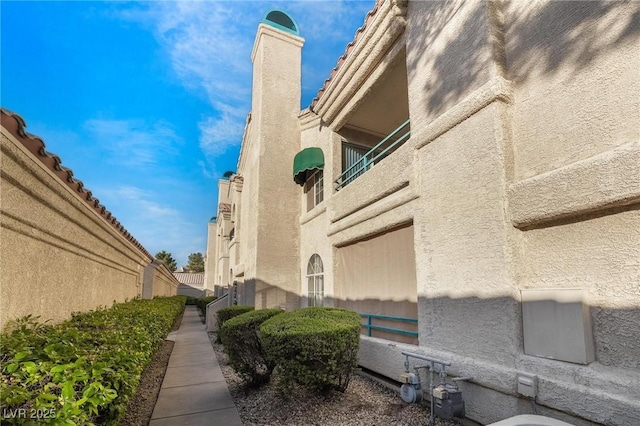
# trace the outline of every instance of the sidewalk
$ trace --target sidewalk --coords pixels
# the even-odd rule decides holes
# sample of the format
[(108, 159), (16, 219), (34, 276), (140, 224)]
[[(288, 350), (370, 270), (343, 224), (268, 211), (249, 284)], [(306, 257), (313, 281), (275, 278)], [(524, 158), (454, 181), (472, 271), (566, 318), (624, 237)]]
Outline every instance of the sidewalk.
[(153, 412), (150, 426), (184, 425), (231, 426), (243, 426), (230, 394), (207, 334), (204, 323), (202, 324), (196, 307), (189, 305), (186, 309), (178, 331), (170, 334), (168, 339), (175, 341), (160, 393)]

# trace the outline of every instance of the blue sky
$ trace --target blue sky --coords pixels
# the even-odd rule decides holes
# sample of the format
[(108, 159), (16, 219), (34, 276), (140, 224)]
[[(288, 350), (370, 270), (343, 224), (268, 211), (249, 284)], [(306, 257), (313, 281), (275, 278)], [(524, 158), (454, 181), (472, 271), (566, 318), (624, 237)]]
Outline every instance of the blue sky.
[(227, 169), (235, 172), (244, 123), (251, 104), (251, 52), (258, 23), (269, 9), (276, 8), (287, 11), (296, 21), (304, 38), (301, 109), (307, 107), (374, 4), (374, 0), (332, 1), (240, 1), (56, 2), (1, 2), (0, 89), (2, 106), (20, 114), (27, 122), (27, 131), (43, 138), (49, 151), (59, 155), (63, 163), (151, 253), (169, 250), (180, 265), (186, 264), (189, 253), (206, 251), (207, 221), (216, 213), (217, 181)]

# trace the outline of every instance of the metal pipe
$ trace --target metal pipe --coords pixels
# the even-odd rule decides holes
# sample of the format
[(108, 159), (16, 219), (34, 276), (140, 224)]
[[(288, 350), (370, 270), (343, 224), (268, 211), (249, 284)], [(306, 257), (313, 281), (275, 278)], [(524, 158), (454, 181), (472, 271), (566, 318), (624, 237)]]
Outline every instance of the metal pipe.
[(401, 352), (402, 354), (403, 355), (435, 363), (440, 364), (446, 366), (450, 366), (451, 362), (447, 361), (443, 361), (431, 358), (426, 357), (418, 354), (406, 352)]
[[(452, 362), (439, 360), (432, 358), (426, 357), (418, 354), (407, 352), (401, 352), (406, 358), (405, 362), (405, 366), (408, 367), (409, 363), (409, 357), (415, 358), (429, 362), (429, 369), (430, 375), (429, 384), (430, 406), (429, 426), (433, 426), (435, 423), (434, 402), (433, 390), (435, 387), (434, 383), (435, 379), (435, 364), (439, 364), (441, 367), (438, 375), (446, 377), (446, 366), (450, 366)], [(444, 378), (441, 379), (444, 381)]]

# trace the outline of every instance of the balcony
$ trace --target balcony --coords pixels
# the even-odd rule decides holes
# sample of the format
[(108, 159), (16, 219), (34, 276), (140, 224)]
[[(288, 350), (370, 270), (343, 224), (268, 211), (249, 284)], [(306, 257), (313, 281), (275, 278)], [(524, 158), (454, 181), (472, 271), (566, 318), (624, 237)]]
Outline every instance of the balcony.
[(393, 152), (410, 138), (410, 120), (407, 120), (373, 147), (363, 154), (359, 154), (352, 150), (351, 154), (345, 164), (346, 169), (338, 177), (334, 182), (334, 188), (337, 191), (352, 182), (367, 171), (373, 166)]

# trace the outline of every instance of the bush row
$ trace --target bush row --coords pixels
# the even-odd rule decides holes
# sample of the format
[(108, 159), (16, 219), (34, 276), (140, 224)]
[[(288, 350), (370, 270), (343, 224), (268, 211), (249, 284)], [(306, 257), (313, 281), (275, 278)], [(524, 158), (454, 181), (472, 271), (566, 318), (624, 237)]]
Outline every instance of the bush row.
[(250, 306), (239, 305), (236, 305), (221, 309), (216, 313), (218, 330), (220, 330), (226, 321), (230, 320), (230, 319), (254, 310), (254, 308)]
[(356, 367), (361, 324), (359, 315), (352, 311), (336, 308), (312, 307), (284, 313), (278, 310), (263, 310), (246, 313), (226, 322), (220, 329), (220, 334), (232, 366), (238, 373), (252, 384), (259, 384), (268, 381), (275, 365), (279, 368), (279, 388), (282, 393), (288, 393), (294, 383), (315, 391), (326, 392), (332, 389), (343, 391), (347, 388), (352, 373)]
[(206, 306), (211, 302), (217, 299), (216, 298), (215, 296), (207, 296), (209, 297), (205, 297), (195, 298), (195, 299), (194, 303), (200, 311), (204, 314), (206, 314)]
[(5, 413), (22, 413), (26, 415), (4, 416), (3, 422), (14, 424), (116, 424), (125, 412), (129, 401), (136, 391), (143, 370), (149, 363), (184, 308), (186, 296), (147, 300), (136, 300), (84, 313), (75, 313), (70, 320), (56, 325), (41, 324), (29, 316), (16, 321), (8, 326), (8, 330), (0, 335), (0, 362), (2, 366), (0, 385), (0, 401)]
[(260, 340), (259, 327), (263, 322), (272, 317), (284, 313), (282, 309), (265, 309), (261, 310), (253, 310), (232, 318), (225, 322), (219, 330), (220, 338), (229, 357), (229, 362), (233, 369), (246, 381), (253, 387), (268, 382), (275, 365), (269, 360), (264, 352)]
[(215, 296), (199, 297), (194, 297), (188, 296), (186, 300), (186, 305), (194, 305), (198, 307), (202, 312), (206, 312), (206, 308), (207, 304), (217, 299), (216, 298)]

